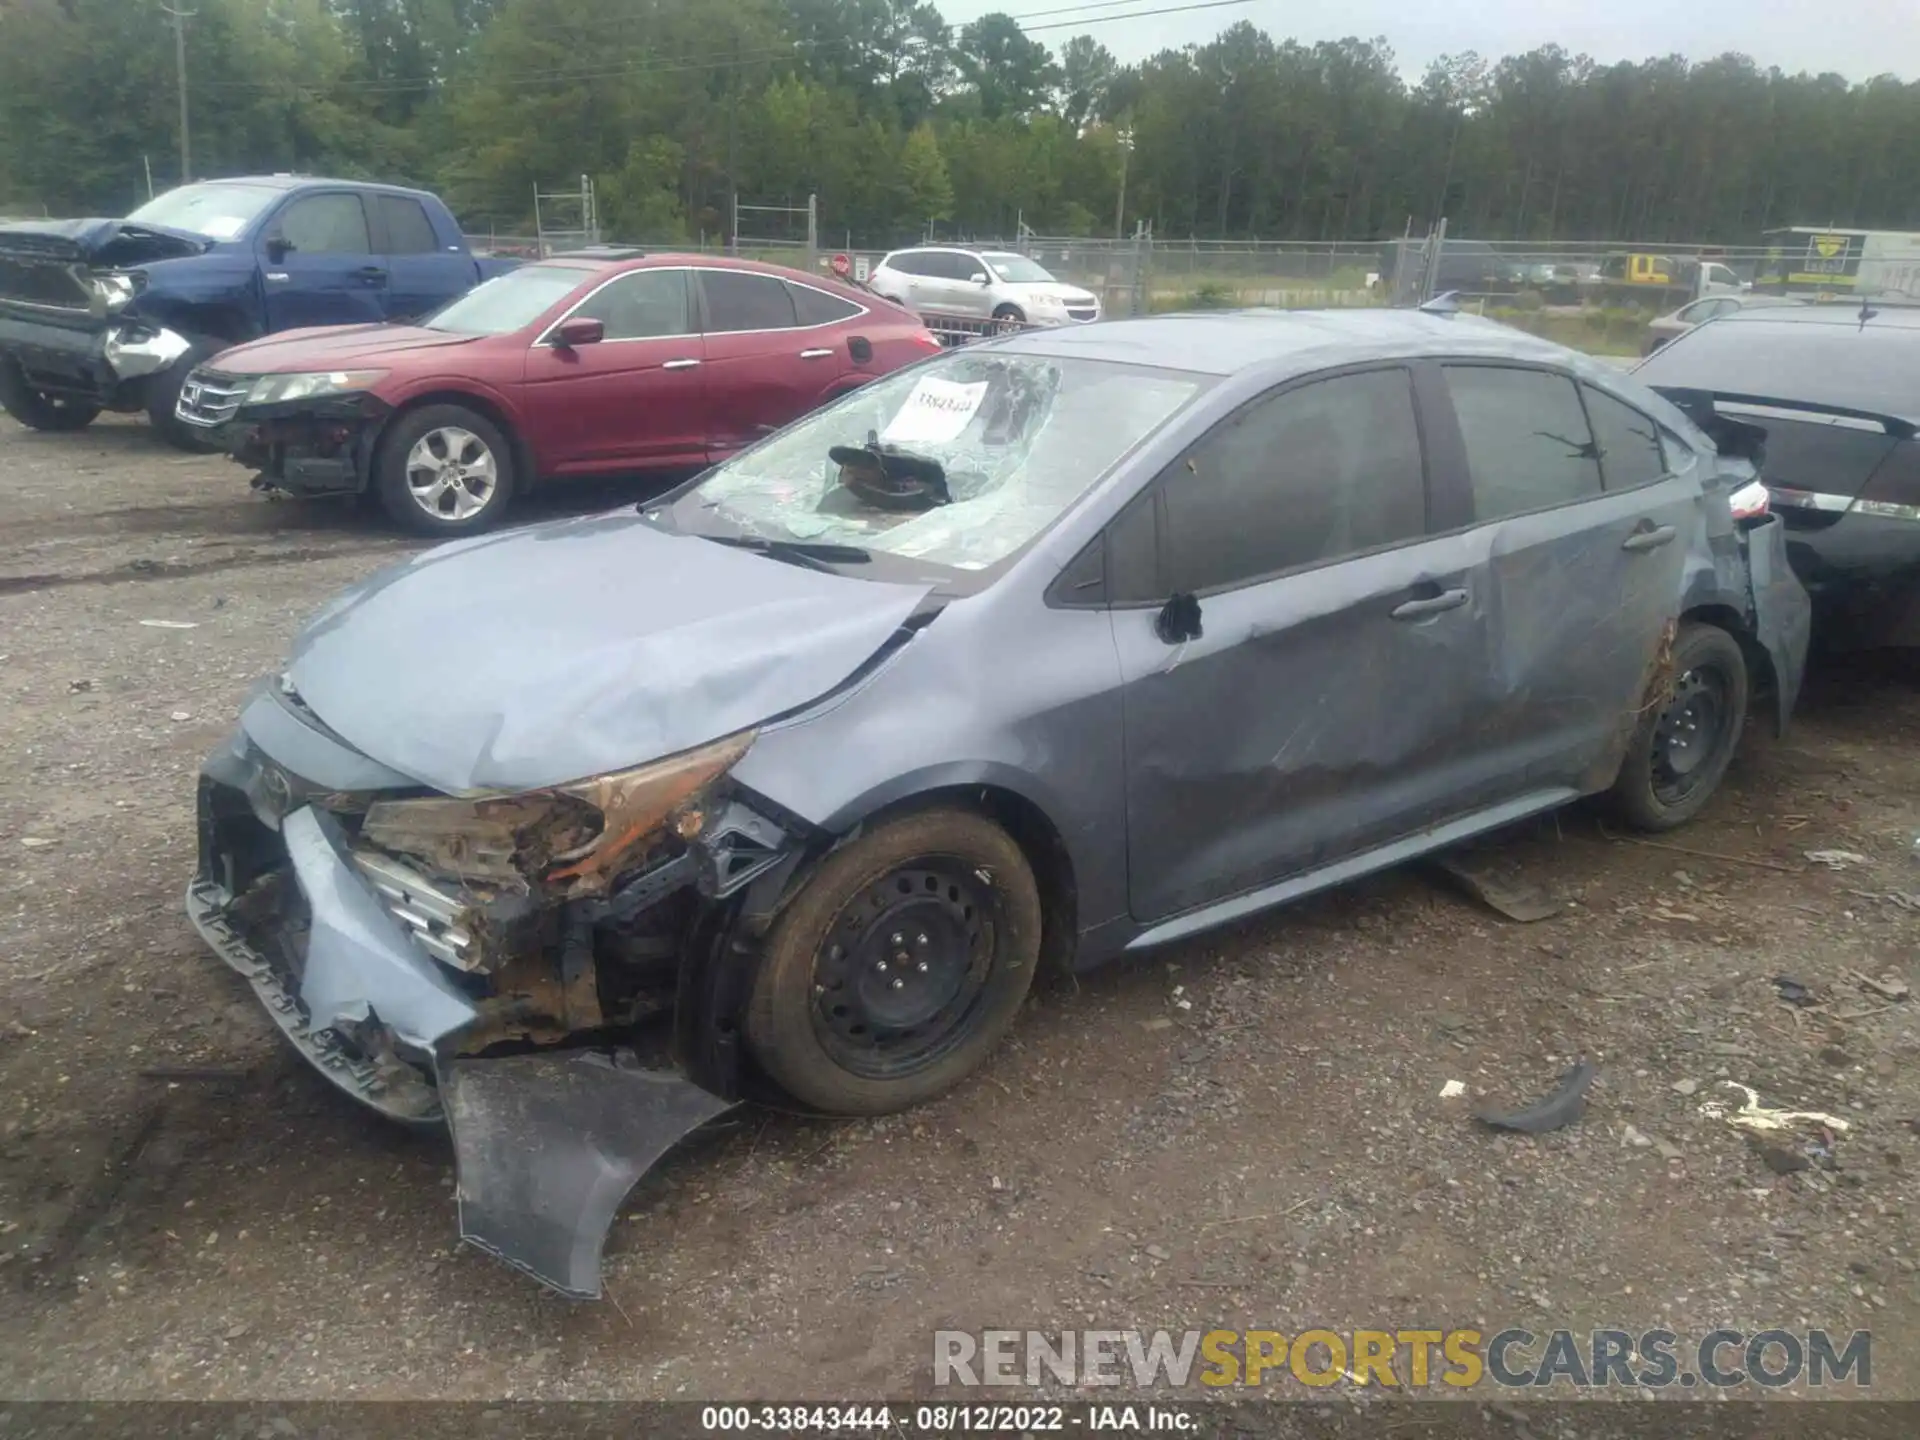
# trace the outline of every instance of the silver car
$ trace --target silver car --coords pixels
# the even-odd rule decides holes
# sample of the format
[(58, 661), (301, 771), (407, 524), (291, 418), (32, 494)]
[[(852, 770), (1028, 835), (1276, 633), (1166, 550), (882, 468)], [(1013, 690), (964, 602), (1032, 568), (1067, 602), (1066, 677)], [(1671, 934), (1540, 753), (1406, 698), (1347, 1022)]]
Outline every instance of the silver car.
[(1170, 317), (1024, 331), (876, 379), (642, 508), (457, 541), (396, 564), (326, 605), (202, 771), (191, 919), (320, 1074), (376, 1111), (451, 1128), (463, 1236), (570, 1294), (598, 1295), (601, 1240), (628, 1186), (685, 1133), (746, 1098), (852, 1115), (892, 1111), (936, 1096), (981, 1064), (1012, 1026), (1041, 965), (1086, 967), (1188, 937), (1591, 794), (1643, 829), (1668, 829), (1699, 812), (1726, 773), (1754, 695), (1784, 724), (1804, 666), (1808, 608), (1752, 475), (1673, 405), (1615, 369), (1485, 320), (1381, 310)]
[(919, 314), (942, 314), (1047, 326), (1100, 320), (1101, 302), (1092, 292), (1059, 281), (1032, 258), (1010, 252), (939, 247), (921, 247), (889, 253), (872, 273), (868, 285), (874, 292)]
[(1649, 355), (1699, 324), (1745, 309), (1770, 308), (1804, 303), (1796, 297), (1745, 292), (1711, 294), (1681, 307), (1648, 323), (1645, 353)]

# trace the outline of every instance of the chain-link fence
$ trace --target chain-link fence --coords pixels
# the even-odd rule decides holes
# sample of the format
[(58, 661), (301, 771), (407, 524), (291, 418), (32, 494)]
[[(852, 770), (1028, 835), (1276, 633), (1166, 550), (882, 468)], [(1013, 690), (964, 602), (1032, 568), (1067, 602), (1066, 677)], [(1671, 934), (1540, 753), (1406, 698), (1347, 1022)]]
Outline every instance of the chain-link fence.
[[(1394, 240), (1279, 241), (1169, 240), (1143, 232), (1125, 239), (1040, 235), (1024, 229), (1013, 240), (976, 238), (939, 242), (975, 250), (1004, 250), (1026, 255), (1059, 280), (1098, 294), (1107, 318), (1154, 313), (1263, 307), (1294, 309), (1415, 305), (1450, 292), (1462, 307), (1568, 345), (1599, 353), (1636, 354), (1647, 348), (1649, 321), (1699, 298), (1751, 289), (1782, 289), (1814, 299), (1890, 293), (1889, 266), (1861, 258), (1853, 275), (1854, 242), (1829, 261), (1834, 236), (1799, 232), (1746, 247), (1606, 240), (1490, 241), (1448, 234), (1443, 223), (1431, 234)], [(830, 275), (837, 255), (830, 244), (813, 251), (804, 241), (743, 240), (735, 252), (742, 257)], [(945, 316), (926, 316), (930, 327), (949, 344), (986, 334), (992, 328)], [(863, 281), (888, 253), (882, 249), (843, 249), (850, 278)], [(535, 238), (486, 235), (473, 243), (494, 253), (538, 254)], [(711, 235), (658, 248), (715, 255), (729, 253), (725, 236)], [(1915, 246), (1912, 287), (1920, 297), (1920, 246)]]

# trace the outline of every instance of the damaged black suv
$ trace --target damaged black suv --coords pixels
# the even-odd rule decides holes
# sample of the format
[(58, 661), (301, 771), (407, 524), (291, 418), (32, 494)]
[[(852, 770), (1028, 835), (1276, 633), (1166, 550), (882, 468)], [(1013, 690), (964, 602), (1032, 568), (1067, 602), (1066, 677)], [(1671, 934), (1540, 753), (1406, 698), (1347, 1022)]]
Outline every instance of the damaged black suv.
[(452, 1128), (463, 1235), (571, 1295), (598, 1294), (602, 1236), (629, 1186), (671, 1143), (740, 1099), (770, 1093), (821, 1111), (876, 1114), (930, 1098), (975, 1069), (1013, 1021), (1041, 962), (1085, 965), (1178, 939), (1590, 794), (1645, 828), (1677, 826), (1705, 806), (1733, 756), (1752, 698), (1783, 726), (1800, 683), (1809, 612), (1753, 473), (1665, 400), (1581, 356), (1465, 315), (1357, 312), (1173, 317), (1035, 332), (955, 351), (868, 385), (644, 508), (452, 543), (380, 573), (322, 609), (202, 773), (192, 920), (323, 1075), (386, 1115)]

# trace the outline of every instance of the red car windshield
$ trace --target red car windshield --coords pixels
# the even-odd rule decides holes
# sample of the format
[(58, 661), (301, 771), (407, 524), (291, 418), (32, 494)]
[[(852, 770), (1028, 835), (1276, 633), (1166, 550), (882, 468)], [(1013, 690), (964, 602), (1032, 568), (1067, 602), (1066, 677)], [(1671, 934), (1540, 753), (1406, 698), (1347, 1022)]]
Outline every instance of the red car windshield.
[(536, 264), (518, 268), (479, 284), (422, 322), (429, 328), (467, 335), (503, 335), (524, 328), (582, 284), (593, 273), (577, 266)]

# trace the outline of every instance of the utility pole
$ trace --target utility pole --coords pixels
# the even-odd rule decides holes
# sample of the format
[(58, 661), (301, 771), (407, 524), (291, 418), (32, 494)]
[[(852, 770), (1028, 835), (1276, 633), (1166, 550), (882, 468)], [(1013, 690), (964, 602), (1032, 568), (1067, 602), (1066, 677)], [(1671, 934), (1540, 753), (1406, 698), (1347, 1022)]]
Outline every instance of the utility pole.
[(185, 21), (198, 13), (162, 4), (163, 12), (172, 18), (174, 24), (179, 110), (181, 183), (187, 183), (191, 178), (190, 142), (185, 41)]
[(1132, 129), (1128, 126), (1118, 130), (1117, 135), (1121, 152), (1121, 162), (1116, 212), (1116, 223), (1115, 234), (1117, 239), (1124, 239), (1124, 213), (1128, 165), (1132, 142)]

